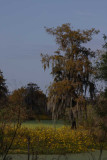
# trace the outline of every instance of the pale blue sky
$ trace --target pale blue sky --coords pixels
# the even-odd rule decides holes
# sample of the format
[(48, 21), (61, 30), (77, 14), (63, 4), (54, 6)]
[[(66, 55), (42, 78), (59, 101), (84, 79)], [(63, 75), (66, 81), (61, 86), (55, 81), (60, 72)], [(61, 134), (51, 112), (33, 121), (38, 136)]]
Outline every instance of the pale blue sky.
[(94, 49), (101, 48), (102, 41), (102, 36), (104, 33), (107, 34), (107, 0), (0, 0), (0, 68), (3, 72), (10, 90), (15, 89), (23, 85), (25, 85), (29, 82), (37, 83), (40, 87), (45, 93), (45, 86), (48, 86), (50, 81), (53, 80), (49, 74), (49, 70), (44, 72), (42, 65), (40, 61), (41, 57), (40, 58), (40, 53), (53, 53), (56, 47), (53, 37), (52, 37), (45, 32), (44, 26), (51, 27), (55, 27), (62, 24), (66, 23), (70, 23), (74, 28), (85, 29), (89, 29), (93, 27), (101, 31), (99, 35), (94, 38), (93, 42), (88, 45), (90, 47)]

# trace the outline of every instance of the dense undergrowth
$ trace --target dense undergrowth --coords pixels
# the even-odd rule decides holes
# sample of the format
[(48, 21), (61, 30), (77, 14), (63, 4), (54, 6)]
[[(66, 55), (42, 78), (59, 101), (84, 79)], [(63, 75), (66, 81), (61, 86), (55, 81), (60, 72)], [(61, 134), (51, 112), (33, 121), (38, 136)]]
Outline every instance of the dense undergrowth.
[[(29, 147), (29, 152), (35, 152), (38, 154), (55, 154), (74, 153), (78, 153), (85, 152), (89, 150), (93, 150), (92, 151), (98, 147), (98, 143), (95, 142), (93, 137), (89, 132), (88, 130), (79, 130), (81, 129), (75, 130), (71, 130), (71, 128), (69, 127), (62, 127), (57, 129), (49, 127), (38, 127), (34, 129), (24, 128), (20, 128), (18, 131), (14, 141), (10, 152), (13, 153), (27, 153)], [(12, 136), (14, 131), (14, 129), (9, 127), (5, 131), (5, 140), (4, 138), (5, 144), (9, 144), (11, 141)]]

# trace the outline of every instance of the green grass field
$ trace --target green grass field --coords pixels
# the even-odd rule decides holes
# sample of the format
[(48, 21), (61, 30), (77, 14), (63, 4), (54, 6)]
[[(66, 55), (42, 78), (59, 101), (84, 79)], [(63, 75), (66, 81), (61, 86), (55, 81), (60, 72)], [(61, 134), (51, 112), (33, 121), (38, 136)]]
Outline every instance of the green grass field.
[(68, 125), (63, 121), (59, 120), (55, 122), (55, 126), (54, 123), (52, 120), (45, 120), (37, 121), (39, 120), (34, 120), (32, 121), (26, 121), (22, 123), (22, 127), (33, 128), (31, 129), (38, 127), (54, 127), (59, 128), (65, 125)]

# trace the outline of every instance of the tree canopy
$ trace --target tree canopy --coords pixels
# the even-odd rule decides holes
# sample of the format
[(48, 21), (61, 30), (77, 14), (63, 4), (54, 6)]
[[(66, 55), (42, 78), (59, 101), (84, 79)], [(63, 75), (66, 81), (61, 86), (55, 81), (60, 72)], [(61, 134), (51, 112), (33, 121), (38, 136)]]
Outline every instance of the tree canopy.
[(15, 106), (19, 105), (22, 109), (26, 109), (27, 117), (28, 119), (32, 118), (30, 119), (37, 117), (39, 113), (40, 114), (46, 113), (47, 109), (46, 108), (47, 104), (47, 100), (46, 96), (40, 89), (37, 84), (33, 83), (28, 83), (27, 86), (19, 88), (19, 89), (13, 91), (13, 92), (9, 97), (11, 103)]
[(90, 48), (86, 48), (85, 45), (88, 42), (92, 40), (93, 35), (98, 34), (99, 31), (98, 31), (93, 28), (89, 30), (76, 30), (72, 28), (71, 28), (70, 24), (64, 24), (61, 26), (59, 26), (55, 28), (46, 28), (47, 33), (52, 34), (55, 38), (56, 43), (58, 46), (58, 48), (53, 55), (44, 54), (46, 55), (41, 54), (42, 58), (42, 61), (44, 69), (51, 67), (51, 73), (54, 79), (52, 84), (49, 87), (48, 102), (48, 106), (51, 110), (53, 112), (53, 116), (56, 117), (64, 111), (66, 107), (76, 108), (76, 112), (78, 112), (78, 107), (84, 104), (85, 104), (85, 97), (88, 90), (91, 97), (92, 98), (93, 98), (95, 89), (95, 85), (93, 81), (93, 77), (95, 73), (94, 68), (92, 65), (91, 59), (94, 58), (95, 54)]
[(39, 114), (45, 112), (46, 112), (46, 96), (40, 89), (37, 84), (32, 83), (28, 83), (30, 84), (27, 84), (26, 89), (26, 93), (25, 102), (28, 107), (29, 108), (34, 112), (37, 114)]

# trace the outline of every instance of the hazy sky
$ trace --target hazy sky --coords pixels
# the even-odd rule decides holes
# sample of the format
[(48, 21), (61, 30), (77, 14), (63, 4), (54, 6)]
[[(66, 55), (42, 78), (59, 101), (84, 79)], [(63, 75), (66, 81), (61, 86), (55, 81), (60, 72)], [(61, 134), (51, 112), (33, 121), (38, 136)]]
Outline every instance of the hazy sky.
[(107, 34), (107, 0), (0, 0), (0, 68), (3, 72), (4, 76), (7, 81), (8, 86), (11, 91), (17, 88), (27, 84), (28, 82), (32, 82), (37, 83), (44, 92), (52, 79), (49, 73), (50, 71), (48, 70), (44, 72), (42, 67), (40, 53), (47, 53), (51, 54), (56, 48), (54, 38), (49, 35), (45, 32), (44, 26), (51, 27), (55, 27), (62, 24), (67, 23), (71, 23), (72, 26), (77, 29), (89, 29), (93, 27), (101, 31), (99, 35), (94, 38), (93, 42), (87, 45), (93, 49), (101, 48), (102, 41), (102, 36), (104, 33)]

